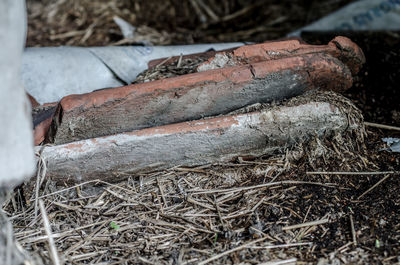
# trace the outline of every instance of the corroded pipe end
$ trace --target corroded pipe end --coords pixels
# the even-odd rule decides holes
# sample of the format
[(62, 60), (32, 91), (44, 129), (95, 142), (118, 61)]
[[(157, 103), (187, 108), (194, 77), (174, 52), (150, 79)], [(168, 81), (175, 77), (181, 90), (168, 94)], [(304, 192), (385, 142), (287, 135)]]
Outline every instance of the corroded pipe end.
[(334, 46), (341, 51), (340, 55), (339, 56), (339, 60), (340, 60), (348, 66), (351, 71), (353, 75), (358, 73), (362, 66), (366, 61), (365, 55), (359, 46), (348, 38), (346, 37), (341, 36), (337, 36), (331, 41), (330, 41), (328, 45)]

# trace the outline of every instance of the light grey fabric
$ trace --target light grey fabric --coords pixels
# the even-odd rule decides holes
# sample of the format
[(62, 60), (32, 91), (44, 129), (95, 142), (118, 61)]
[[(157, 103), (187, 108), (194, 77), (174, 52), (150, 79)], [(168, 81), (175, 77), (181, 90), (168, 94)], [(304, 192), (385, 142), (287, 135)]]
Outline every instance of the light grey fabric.
[(387, 30), (400, 30), (400, 0), (360, 0), (351, 3), (340, 9), (296, 31), (289, 34), (289, 36), (299, 36), (304, 31), (353, 31), (368, 30), (372, 31)]
[(20, 68), (26, 33), (26, 22), (25, 5), (24, 0), (0, 0), (0, 129), (0, 186), (7, 187), (17, 184), (34, 173), (35, 165), (33, 146), (33, 142), (32, 125), (30, 113), (30, 105), (20, 81)]

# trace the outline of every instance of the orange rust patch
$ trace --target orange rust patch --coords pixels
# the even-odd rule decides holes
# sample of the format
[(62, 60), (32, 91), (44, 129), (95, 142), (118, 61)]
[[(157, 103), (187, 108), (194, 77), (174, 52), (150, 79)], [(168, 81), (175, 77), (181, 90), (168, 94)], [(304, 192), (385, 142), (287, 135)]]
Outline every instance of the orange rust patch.
[(66, 144), (65, 147), (65, 148), (70, 149), (78, 149), (83, 147), (85, 145), (82, 143), (68, 143), (70, 144)]
[(129, 135), (144, 136), (149, 136), (161, 134), (175, 134), (192, 132), (203, 131), (205, 130), (211, 132), (217, 129), (228, 129), (234, 125), (238, 125), (239, 123), (236, 118), (238, 116), (225, 116), (211, 119), (194, 121), (167, 125), (156, 127), (144, 129), (127, 133), (125, 133)]
[(240, 47), (235, 50), (234, 49), (233, 55), (236, 57), (252, 58), (253, 57), (260, 57), (264, 59), (268, 59), (269, 57), (267, 53), (269, 51), (289, 50), (293, 51), (293, 50), (301, 48), (302, 44), (297, 40), (290, 40), (286, 41), (281, 41), (264, 43), (258, 44), (248, 45)]

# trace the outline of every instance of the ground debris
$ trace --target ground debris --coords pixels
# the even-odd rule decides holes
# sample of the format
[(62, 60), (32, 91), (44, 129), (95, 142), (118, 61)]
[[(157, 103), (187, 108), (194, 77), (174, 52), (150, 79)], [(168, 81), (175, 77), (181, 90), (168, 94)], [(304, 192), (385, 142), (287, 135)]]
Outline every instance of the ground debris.
[[(339, 264), (351, 262), (358, 263), (394, 262), (398, 259), (400, 232), (398, 224), (400, 201), (399, 194), (392, 192), (400, 186), (398, 175), (393, 175), (361, 199), (356, 198), (381, 179), (383, 175), (350, 175), (310, 174), (315, 171), (345, 171), (354, 172), (379, 171), (383, 169), (394, 170), (399, 168), (398, 155), (395, 164), (377, 164), (377, 161), (391, 161), (395, 155), (373, 149), (367, 144), (380, 139), (370, 132), (364, 144), (359, 133), (333, 136), (327, 139), (315, 139), (311, 145), (296, 147), (284, 154), (255, 159), (241, 158), (237, 162), (191, 168), (177, 167), (169, 170), (142, 175), (126, 176), (128, 180), (114, 184), (98, 180), (91, 181), (71, 187), (59, 187), (44, 179), (37, 197), (44, 200), (56, 247), (67, 264), (134, 261), (144, 263), (171, 264), (204, 264), (209, 263), (222, 264), (263, 262), (294, 259), (304, 262), (321, 262), (325, 260)], [(33, 253), (40, 253), (44, 261), (50, 261), (46, 245), (47, 240), (40, 213), (35, 217), (35, 196), (21, 190), (5, 204), (4, 209), (11, 218), (14, 226), (16, 239), (24, 248)], [(353, 241), (350, 218), (354, 220), (354, 229), (357, 245)], [(319, 148), (324, 151), (312, 151)]]
[(197, 72), (197, 67), (203, 62), (207, 59), (199, 56), (194, 58), (187, 58), (179, 60), (177, 63), (172, 64), (168, 63), (168, 57), (164, 62), (154, 67), (144, 71), (140, 73), (133, 83), (141, 83), (158, 80), (166, 78), (174, 77)]

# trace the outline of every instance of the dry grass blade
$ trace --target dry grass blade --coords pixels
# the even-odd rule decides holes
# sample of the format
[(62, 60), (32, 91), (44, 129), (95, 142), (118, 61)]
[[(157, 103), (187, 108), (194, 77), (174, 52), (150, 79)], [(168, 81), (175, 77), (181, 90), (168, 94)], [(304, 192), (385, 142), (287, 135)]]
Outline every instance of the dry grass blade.
[(282, 230), (291, 230), (306, 227), (314, 226), (323, 224), (328, 223), (329, 223), (329, 219), (323, 219), (319, 220), (310, 222), (303, 223), (289, 226), (283, 227)]
[(39, 200), (39, 205), (42, 216), (43, 223), (48, 239), (49, 248), (50, 256), (54, 265), (60, 265), (62, 264), (59, 257), (54, 241), (52, 234), (50, 225), (46, 211), (43, 200)]
[(400, 127), (385, 125), (376, 123), (368, 122), (364, 122), (365, 125), (370, 127), (374, 127), (376, 128), (389, 130), (400, 131)]
[(295, 258), (290, 259), (277, 261), (273, 261), (269, 262), (261, 263), (258, 265), (275, 265), (292, 264), (296, 264), (297, 259)]
[(287, 248), (303, 246), (310, 246), (313, 244), (310, 242), (302, 242), (300, 243), (294, 243), (282, 244), (274, 245), (256, 246), (251, 246), (248, 248), (259, 249), (270, 249), (283, 248)]
[(198, 263), (198, 265), (203, 265), (219, 259), (220, 258), (229, 254), (240, 250), (245, 249), (259, 242), (260, 242), (264, 241), (268, 239), (267, 237), (263, 237), (263, 238), (258, 239), (242, 245), (238, 247), (231, 249), (216, 255), (210, 258), (205, 260)]
[(202, 11), (197, 1), (195, 0), (190, 0), (190, 3), (194, 9), (196, 13), (199, 18), (199, 21), (203, 23), (207, 23), (207, 18), (203, 12)]
[[(398, 138), (399, 127), (366, 122), (370, 129), (367, 136), (362, 129), (322, 139), (312, 139), (297, 150), (289, 150), (279, 155), (251, 160), (240, 158), (235, 162), (192, 168), (176, 168), (163, 172), (135, 175), (119, 172), (113, 172), (130, 179), (114, 184), (94, 180), (71, 187), (57, 186), (49, 179), (39, 176), (37, 190), (25, 185), (3, 207), (15, 231), (14, 236), (31, 255), (39, 255), (43, 260), (40, 264), (53, 264), (46, 247), (49, 236), (45, 235), (39, 211), (33, 202), (45, 197), (51, 206), (46, 209), (55, 246), (68, 264), (196, 264), (220, 253), (225, 253), (211, 264), (299, 264), (352, 263), (356, 264), (395, 263), (400, 252), (400, 213), (399, 178), (392, 176), (373, 188), (377, 176), (395, 175), (400, 171), (398, 154), (378, 151), (383, 132)], [(64, 45), (95, 46), (145, 44), (164, 45), (241, 41), (261, 42), (280, 38), (354, 0), (304, 1), (283, 1), (193, 0), (189, 1), (85, 0), (27, 0), (29, 25), (27, 46), (55, 46)], [(373, 81), (358, 92), (351, 95), (367, 113), (367, 118), (389, 123), (398, 121), (399, 111), (396, 105), (384, 103), (388, 112), (382, 121), (379, 113), (369, 113), (375, 104), (367, 104), (373, 100), (385, 102), (387, 95), (374, 93)], [(143, 82), (191, 73), (201, 61), (189, 60), (183, 58), (176, 63), (167, 60), (142, 75), (138, 82)], [(116, 14), (136, 27), (135, 38), (125, 40), (113, 19)], [(349, 113), (349, 124), (364, 125), (361, 115), (350, 115), (359, 112), (348, 103), (343, 110)], [(323, 220), (329, 218), (330, 223), (299, 228), (295, 230), (283, 230), (290, 224), (310, 224), (309, 220)], [(366, 200), (355, 200), (365, 189), (371, 197)], [(382, 72), (367, 68), (370, 77)], [(225, 252), (247, 244), (251, 245), (238, 251)], [(358, 91), (364, 84), (357, 81), (353, 88)], [(395, 73), (387, 72), (389, 80), (395, 80)], [(357, 209), (357, 214), (349, 215), (348, 208)], [(354, 41), (360, 45), (371, 45), (368, 41)], [(265, 242), (251, 243), (256, 239), (266, 237)], [(386, 38), (378, 38), (379, 48)], [(322, 184), (317, 186), (304, 184), (310, 182)], [(367, 56), (367, 67), (373, 57)], [(349, 222), (356, 226), (349, 231)], [(360, 74), (360, 80), (370, 80)], [(329, 42), (318, 37), (316, 41)], [(356, 234), (357, 248), (353, 242)]]
[(324, 171), (317, 171), (313, 172), (306, 172), (307, 175), (379, 175), (396, 174), (400, 174), (400, 172), (398, 171), (384, 171), (366, 172), (350, 172), (334, 171), (330, 172)]
[(46, 163), (40, 153), (40, 152), (36, 154), (38, 156), (37, 169), (36, 179), (35, 192), (35, 199), (34, 197), (35, 203), (35, 218), (37, 218), (38, 208), (39, 193), (40, 187), (42, 184), (45, 178), (47, 169)]
[(388, 178), (392, 175), (389, 174), (387, 175), (380, 180), (370, 188), (360, 195), (357, 199), (360, 199), (370, 192), (378, 186)]
[(63, 33), (51, 35), (50, 38), (51, 40), (55, 40), (68, 38), (77, 36), (84, 35), (86, 32), (86, 30), (82, 30), (78, 31), (71, 31)]
[(350, 214), (350, 218), (351, 232), (354, 246), (357, 246), (357, 240), (356, 233), (354, 225), (353, 216), (354, 215)]
[(227, 22), (228, 21), (233, 20), (240, 16), (242, 16), (249, 12), (255, 8), (259, 7), (260, 5), (264, 5), (265, 3), (265, 1), (259, 1), (261, 2), (257, 2), (254, 4), (248, 5), (242, 9), (237, 11), (236, 12), (225, 16), (221, 18), (221, 21)]
[(328, 183), (308, 182), (304, 181), (283, 181), (279, 182), (272, 182), (253, 186), (225, 189), (203, 190), (188, 190), (187, 192), (191, 193), (194, 195), (204, 194), (223, 193), (234, 192), (245, 191), (249, 190), (258, 189), (275, 186), (290, 185), (314, 185), (328, 187), (333, 188), (337, 185), (336, 184), (330, 183)]
[(196, 1), (200, 7), (202, 7), (209, 16), (213, 21), (214, 22), (218, 22), (220, 19), (208, 5), (202, 0), (196, 0)]

